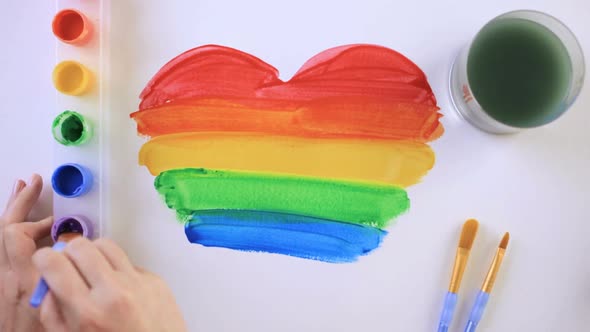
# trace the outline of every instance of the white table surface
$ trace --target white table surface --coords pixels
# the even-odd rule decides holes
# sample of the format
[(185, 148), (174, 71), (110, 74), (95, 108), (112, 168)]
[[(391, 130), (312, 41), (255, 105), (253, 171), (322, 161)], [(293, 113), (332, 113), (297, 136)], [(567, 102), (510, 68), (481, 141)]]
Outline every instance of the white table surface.
[[(563, 20), (576, 33), (588, 58), (590, 51), (590, 3), (586, 0), (538, 1), (391, 1), (260, 1), (113, 1), (112, 67), (113, 71), (112, 139), (118, 143), (112, 150), (113, 201), (110, 236), (123, 246), (135, 262), (160, 274), (171, 284), (192, 331), (434, 331), (448, 282), (460, 224), (468, 217), (479, 218), (481, 227), (463, 285), (452, 331), (462, 331), (468, 312), (503, 231), (512, 232), (508, 253), (479, 331), (588, 331), (590, 327), (590, 129), (590, 83), (586, 86), (572, 110), (552, 125), (511, 136), (493, 136), (475, 130), (454, 115), (447, 93), (447, 73), (453, 56), (487, 20), (505, 11), (527, 8), (548, 12)], [(306, 59), (325, 48), (355, 42), (382, 44), (404, 53), (426, 72), (444, 114), (445, 135), (433, 144), (438, 162), (421, 184), (410, 187), (411, 211), (398, 219), (380, 249), (354, 264), (335, 265), (275, 255), (243, 253), (188, 244), (181, 228), (153, 190), (152, 177), (135, 162), (141, 143), (127, 114), (136, 109), (140, 90), (159, 67), (182, 51), (206, 43), (228, 45), (254, 54), (280, 69), (283, 80), (289, 78)], [(0, 9), (0, 201), (6, 200), (14, 180), (38, 172), (47, 179), (52, 171), (52, 144), (49, 129), (56, 112), (50, 74), (54, 64), (54, 40), (49, 27), (54, 11), (53, 1), (3, 0)], [(51, 191), (46, 189), (33, 218), (51, 213)]]

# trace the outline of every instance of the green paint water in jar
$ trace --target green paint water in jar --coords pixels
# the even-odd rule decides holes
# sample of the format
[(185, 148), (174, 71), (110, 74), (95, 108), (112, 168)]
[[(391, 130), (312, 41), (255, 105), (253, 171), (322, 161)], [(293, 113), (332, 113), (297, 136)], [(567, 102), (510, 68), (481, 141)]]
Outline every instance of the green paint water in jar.
[(558, 19), (548, 14), (531, 10), (517, 10), (499, 15), (483, 26), (472, 40), (456, 57), (451, 68), (449, 79), (449, 91), (453, 105), (461, 117), (475, 127), (490, 133), (500, 134), (515, 133), (524, 129), (540, 127), (552, 122), (570, 109), (579, 95), (583, 85), (585, 72), (585, 62), (581, 46), (572, 31)]
[(569, 91), (572, 74), (572, 65), (568, 52), (559, 38), (545, 26), (526, 19), (508, 18), (491, 22), (480, 31), (473, 42), (468, 56), (467, 69), (469, 83), (475, 98), (488, 115), (505, 124), (516, 127), (535, 127), (551, 121), (563, 113), (566, 109), (561, 104)]

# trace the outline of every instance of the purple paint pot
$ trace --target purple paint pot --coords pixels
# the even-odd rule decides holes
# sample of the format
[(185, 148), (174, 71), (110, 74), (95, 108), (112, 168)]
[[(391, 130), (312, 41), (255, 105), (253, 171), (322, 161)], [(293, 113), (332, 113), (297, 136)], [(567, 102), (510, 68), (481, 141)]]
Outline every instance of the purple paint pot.
[(93, 226), (91, 222), (86, 218), (82, 216), (78, 215), (69, 215), (61, 218), (54, 222), (51, 231), (51, 236), (54, 241), (57, 241), (58, 237), (62, 234), (67, 233), (78, 233), (87, 238), (92, 238), (93, 234)]

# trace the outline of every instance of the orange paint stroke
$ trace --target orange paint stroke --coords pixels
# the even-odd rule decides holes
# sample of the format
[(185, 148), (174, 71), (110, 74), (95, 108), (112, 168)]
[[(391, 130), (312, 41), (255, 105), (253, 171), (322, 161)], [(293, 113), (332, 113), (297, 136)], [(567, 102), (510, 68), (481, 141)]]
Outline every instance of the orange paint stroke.
[[(327, 50), (313, 57), (287, 82), (280, 80), (276, 69), (258, 58), (235, 49), (213, 45), (207, 45), (190, 50), (171, 60), (155, 75), (142, 92), (139, 110), (130, 116), (137, 121), (139, 134), (154, 136), (171, 133), (211, 130), (247, 131), (318, 137), (346, 136), (357, 137), (372, 137), (426, 141), (439, 137), (443, 130), (438, 120), (440, 116), (435, 98), (423, 72), (411, 61), (399, 53), (384, 47), (372, 45), (348, 45)], [(211, 124), (200, 124), (207, 121)]]
[(216, 99), (200, 99), (169, 103), (157, 108), (136, 112), (131, 115), (137, 123), (138, 133), (154, 137), (168, 134), (188, 132), (222, 131), (235, 132), (250, 132), (309, 137), (368, 137), (388, 139), (404, 139), (425, 142), (438, 138), (443, 130), (439, 120), (440, 115), (436, 106), (389, 101), (369, 100), (362, 98), (338, 98), (334, 100), (316, 100), (299, 109), (286, 109), (280, 105), (276, 106), (271, 103), (263, 104), (256, 100), (252, 103), (246, 101), (242, 104)]
[(406, 187), (418, 182), (434, 165), (434, 153), (428, 145), (414, 142), (361, 139), (314, 139), (294, 137), (236, 133), (186, 133), (160, 136), (151, 140), (143, 145), (139, 154), (139, 163), (148, 167), (151, 175), (158, 175), (162, 172), (174, 169), (193, 168), (201, 168), (235, 170), (263, 173), (273, 173), (292, 174), (313, 177), (351, 180), (378, 183)]

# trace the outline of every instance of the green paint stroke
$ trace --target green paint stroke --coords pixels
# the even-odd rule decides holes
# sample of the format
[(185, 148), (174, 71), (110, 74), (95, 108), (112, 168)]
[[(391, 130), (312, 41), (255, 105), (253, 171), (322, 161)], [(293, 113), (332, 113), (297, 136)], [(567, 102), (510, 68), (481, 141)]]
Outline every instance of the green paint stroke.
[(91, 136), (89, 124), (81, 114), (71, 111), (65, 111), (57, 116), (53, 122), (52, 127), (53, 137), (60, 143), (67, 146), (80, 145), (87, 141)]
[(224, 209), (261, 211), (293, 214), (366, 225), (382, 228), (391, 220), (409, 208), (409, 200), (404, 189), (393, 186), (325, 179), (272, 174), (187, 168), (162, 172), (155, 180), (155, 187), (163, 197), (168, 207), (176, 210), (179, 215), (191, 215), (194, 211)]

